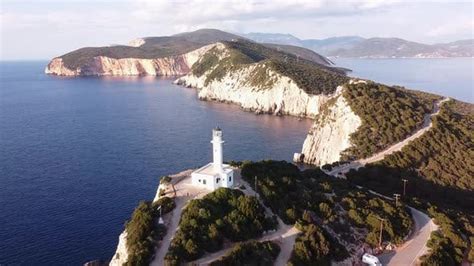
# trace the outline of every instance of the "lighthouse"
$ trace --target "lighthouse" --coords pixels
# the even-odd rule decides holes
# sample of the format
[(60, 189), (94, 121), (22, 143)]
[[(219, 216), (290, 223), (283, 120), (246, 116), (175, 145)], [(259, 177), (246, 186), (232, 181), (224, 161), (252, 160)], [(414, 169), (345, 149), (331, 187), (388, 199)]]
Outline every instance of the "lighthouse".
[(223, 163), (223, 134), (222, 130), (218, 126), (212, 130), (212, 137), (211, 141), (213, 154), (213, 161), (195, 171), (191, 174), (192, 184), (195, 186), (203, 187), (212, 191), (220, 187), (225, 187), (229, 188), (233, 186), (233, 169), (228, 165)]
[(212, 130), (212, 138), (211, 142), (213, 146), (213, 167), (216, 172), (221, 173), (223, 169), (223, 145), (224, 141), (222, 139), (222, 130), (218, 127), (216, 127), (216, 128)]

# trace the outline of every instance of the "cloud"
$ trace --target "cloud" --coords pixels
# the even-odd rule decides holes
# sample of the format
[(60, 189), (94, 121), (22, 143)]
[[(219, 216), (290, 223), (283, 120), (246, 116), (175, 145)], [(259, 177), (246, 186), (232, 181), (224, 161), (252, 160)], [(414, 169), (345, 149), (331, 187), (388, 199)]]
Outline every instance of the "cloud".
[(426, 36), (434, 37), (438, 37), (449, 36), (454, 34), (465, 33), (471, 33), (471, 38), (473, 34), (474, 36), (474, 19), (470, 18), (472, 19), (456, 19), (453, 21), (448, 22), (445, 24), (440, 25), (427, 32)]
[(394, 1), (380, 1), (368, 0), (355, 2), (351, 1), (304, 0), (275, 0), (271, 1), (257, 0), (234, 0), (220, 1), (198, 0), (181, 1), (143, 0), (139, 0), (136, 4), (137, 9), (134, 15), (138, 18), (150, 21), (158, 21), (164, 18), (170, 21), (183, 24), (191, 24), (218, 21), (230, 21), (253, 20), (276, 18), (295, 18), (335, 16), (346, 15), (351, 15), (363, 12), (367, 10), (379, 8), (394, 4)]
[[(290, 33), (302, 38), (321, 38), (344, 35), (360, 35), (364, 37), (385, 36), (406, 38), (410, 40), (440, 42), (472, 37), (473, 23), (472, 2), (454, 3), (444, 0), (443, 2), (378, 0), (345, 1), (315, 0), (135, 0), (70, 0), (66, 1), (54, 0), (0, 0), (0, 58), (46, 58), (85, 46), (98, 46), (116, 43), (127, 43), (132, 39), (139, 37), (171, 35), (179, 32), (195, 30), (201, 28), (216, 28), (233, 32), (269, 32)], [(35, 43), (35, 49), (31, 49), (31, 43)]]

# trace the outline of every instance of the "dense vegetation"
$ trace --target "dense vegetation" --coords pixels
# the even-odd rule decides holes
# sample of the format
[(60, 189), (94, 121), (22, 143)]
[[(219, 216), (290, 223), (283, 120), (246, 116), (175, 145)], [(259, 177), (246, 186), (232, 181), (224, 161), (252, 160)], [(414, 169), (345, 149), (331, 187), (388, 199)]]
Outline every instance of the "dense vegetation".
[(445, 266), (449, 265), (452, 266), (457, 265), (462, 261), (455, 261), (452, 256), (457, 253), (453, 248), (452, 243), (450, 243), (449, 239), (445, 238), (439, 231), (434, 231), (431, 235), (428, 243), (427, 244), (431, 251), (429, 254), (424, 255), (421, 259), (421, 266)]
[[(295, 165), (282, 161), (263, 161), (259, 162), (247, 162), (242, 165), (242, 177), (252, 185), (257, 178), (257, 190), (265, 204), (271, 208), (285, 223), (292, 224), (310, 215), (317, 222), (335, 230), (345, 240), (353, 243), (361, 240), (373, 246), (378, 245), (376, 236), (379, 231), (380, 225), (378, 217), (386, 219), (383, 234), (383, 240), (395, 243), (402, 242), (403, 237), (407, 235), (411, 226), (410, 214), (402, 204), (396, 206), (391, 202), (359, 189), (345, 181), (328, 176), (318, 169), (306, 170), (301, 172)], [(354, 231), (350, 228), (360, 228), (367, 232), (363, 239), (354, 239)], [(335, 246), (337, 241), (333, 241)]]
[(134, 211), (132, 215), (131, 220), (126, 223), (127, 241), (126, 240), (128, 255), (127, 265), (148, 265), (152, 258), (154, 250), (155, 242), (159, 240), (164, 236), (166, 229), (163, 225), (158, 224), (159, 212), (157, 209), (158, 206), (162, 206), (162, 215), (172, 210), (175, 206), (173, 199), (167, 197), (163, 197), (157, 202), (153, 203), (142, 201)]
[[(389, 167), (408, 168), (413, 168), (418, 169), (423, 177), (437, 185), (455, 187), (465, 190), (474, 191), (474, 110), (473, 105), (463, 104), (459, 102), (452, 101), (444, 104), (439, 115), (433, 119), (433, 128), (418, 139), (414, 141), (400, 152), (394, 154), (386, 158), (380, 165), (384, 165)], [(464, 107), (467, 108), (465, 114), (460, 110)]]
[(211, 263), (210, 266), (238, 266), (242, 265), (251, 266), (272, 266), (280, 251), (280, 247), (276, 243), (269, 241), (262, 242), (252, 241), (241, 243), (236, 244), (234, 248), (226, 255), (219, 260)]
[[(433, 128), (398, 152), (388, 156), (383, 160), (355, 171), (351, 171), (348, 175), (349, 180), (387, 195), (394, 193), (401, 193), (403, 189), (402, 177), (408, 180), (406, 192), (413, 205), (426, 210), (441, 228), (441, 234), (435, 234), (431, 243), (433, 250), (431, 256), (426, 258), (427, 263), (443, 258), (442, 261), (453, 261), (457, 263), (461, 262), (462, 256), (474, 236), (474, 213), (472, 207), (474, 203), (474, 162), (473, 158), (474, 128), (474, 117), (473, 106), (455, 101), (451, 101), (444, 104), (441, 109), (440, 114), (433, 119)], [(471, 245), (470, 255), (470, 260), (474, 260), (474, 252)], [(448, 253), (449, 258), (445, 258)]]
[(241, 41), (224, 42), (228, 50), (225, 57), (219, 60), (219, 52), (215, 49), (207, 52), (201, 60), (193, 66), (192, 72), (199, 77), (208, 71), (205, 82), (207, 84), (212, 81), (222, 79), (225, 75), (239, 70), (252, 64), (257, 68), (253, 70), (249, 81), (251, 86), (263, 88), (270, 88), (273, 83), (272, 77), (268, 74), (270, 70), (290, 78), (295, 81), (298, 86), (310, 94), (328, 94), (334, 92), (337, 86), (348, 81), (343, 70), (331, 67), (298, 57), (290, 53), (283, 52), (279, 50), (267, 47), (263, 45), (251, 42), (240, 40)]
[(368, 81), (367, 83), (347, 84), (347, 89), (344, 90), (343, 95), (350, 105), (353, 112), (361, 118), (362, 124), (356, 132), (351, 135), (351, 141), (353, 146), (345, 151), (343, 156), (343, 160), (351, 160), (357, 158), (364, 158), (384, 149), (391, 145), (404, 139), (410, 135), (423, 125), (424, 119), (424, 115), (432, 112), (433, 102), (436, 97), (426, 94), (415, 94), (410, 91), (396, 87), (392, 87)]
[(200, 199), (190, 201), (183, 213), (179, 225), (179, 229), (175, 235), (165, 259), (167, 265), (178, 265), (182, 262), (192, 261), (199, 258), (206, 252), (214, 252), (221, 249), (224, 241), (242, 241), (258, 237), (265, 231), (275, 228), (276, 224), (273, 219), (265, 216), (263, 207), (258, 202), (256, 198), (252, 196), (246, 196), (241, 191), (224, 188), (220, 188)]
[(337, 261), (343, 259), (348, 256), (347, 251), (334, 240), (327, 240), (331, 238), (325, 231), (315, 224), (305, 220), (300, 220), (297, 225), (302, 232), (297, 238), (295, 242), (291, 257), (288, 263), (289, 266), (324, 265), (331, 265), (331, 260), (335, 260)]

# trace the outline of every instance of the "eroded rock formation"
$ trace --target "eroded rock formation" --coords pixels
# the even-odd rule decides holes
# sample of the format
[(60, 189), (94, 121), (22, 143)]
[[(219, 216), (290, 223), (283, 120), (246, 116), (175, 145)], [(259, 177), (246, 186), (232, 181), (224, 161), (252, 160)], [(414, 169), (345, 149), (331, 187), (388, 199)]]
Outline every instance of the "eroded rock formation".
[(133, 58), (114, 58), (103, 56), (97, 56), (78, 67), (74, 69), (69, 68), (61, 57), (54, 58), (47, 66), (45, 70), (45, 74), (50, 74), (66, 76), (89, 76), (93, 75), (102, 76), (106, 75), (125, 76), (150, 75), (155, 76), (164, 76), (183, 75), (189, 72), (193, 64), (205, 53), (212, 48), (223, 44), (217, 43), (201, 47), (191, 52), (180, 55), (153, 59)]

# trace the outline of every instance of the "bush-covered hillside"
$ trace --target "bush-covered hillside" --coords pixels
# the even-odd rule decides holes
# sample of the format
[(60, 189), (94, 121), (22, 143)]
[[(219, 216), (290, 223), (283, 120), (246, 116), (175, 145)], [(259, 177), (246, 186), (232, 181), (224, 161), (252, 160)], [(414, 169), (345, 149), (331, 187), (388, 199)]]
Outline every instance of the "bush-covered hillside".
[[(439, 115), (433, 119), (433, 127), (422, 136), (406, 146), (399, 152), (394, 153), (378, 163), (369, 165), (356, 171), (352, 171), (347, 175), (350, 181), (388, 195), (395, 193), (401, 193), (403, 189), (402, 179), (408, 179), (406, 192), (408, 199), (416, 198), (412, 204), (420, 204), (420, 208), (425, 208), (432, 218), (433, 216), (442, 229), (442, 237), (437, 236), (433, 238), (432, 245), (437, 247), (433, 257), (451, 254), (449, 259), (459, 263), (470, 239), (474, 239), (474, 178), (474, 114), (473, 105), (451, 100), (443, 105)], [(470, 253), (471, 260), (474, 260), (474, 252), (472, 247)], [(445, 251), (450, 249), (456, 250), (455, 253)]]
[[(312, 221), (332, 229), (338, 233), (338, 237), (347, 242), (352, 243), (363, 241), (373, 246), (378, 244), (375, 236), (379, 232), (380, 224), (379, 217), (387, 220), (383, 233), (383, 240), (395, 243), (401, 243), (403, 237), (407, 235), (412, 224), (409, 212), (403, 205), (396, 206), (393, 202), (381, 198), (359, 189), (345, 181), (328, 176), (318, 169), (300, 171), (295, 165), (282, 161), (263, 161), (259, 162), (248, 162), (243, 164), (241, 172), (243, 178), (253, 185), (257, 177), (257, 191), (260, 195), (265, 205), (271, 208), (285, 223), (292, 224), (302, 219), (308, 220), (306, 216), (310, 216)], [(333, 240), (334, 246), (338, 242)]]
[(423, 125), (424, 119), (424, 115), (432, 112), (434, 100), (438, 97), (427, 94), (417, 94), (399, 87), (392, 87), (368, 81), (367, 83), (347, 84), (345, 89), (343, 95), (347, 100), (353, 112), (361, 118), (362, 124), (358, 130), (350, 136), (353, 146), (344, 152), (343, 160), (351, 160), (357, 158), (364, 158), (384, 149), (391, 145), (404, 139), (415, 132), (419, 128)]
[(227, 254), (219, 260), (211, 263), (210, 266), (238, 266), (242, 265), (251, 266), (272, 266), (280, 251), (280, 247), (276, 243), (269, 241), (262, 242), (252, 241), (243, 243), (239, 243)]
[(295, 81), (298, 86), (310, 94), (329, 94), (335, 91), (338, 86), (348, 81), (348, 77), (346, 77), (343, 70), (331, 67), (308, 60), (300, 58), (290, 53), (288, 53), (259, 44), (242, 40), (237, 41), (225, 42), (224, 43), (228, 49), (226, 56), (219, 61), (218, 51), (214, 50), (208, 51), (201, 60), (194, 65), (192, 71), (196, 76), (202, 76), (207, 70), (206, 84), (214, 80), (221, 80), (226, 74), (235, 72), (242, 68), (258, 63), (257, 69), (253, 73), (250, 82), (252, 86), (263, 88), (269, 88), (272, 84), (269, 74), (270, 70), (290, 78)]
[(320, 227), (316, 224), (304, 220), (300, 220), (297, 225), (302, 232), (295, 241), (294, 247), (289, 261), (288, 266), (324, 265), (331, 265), (331, 260), (335, 260), (337, 261), (343, 259), (348, 256), (346, 250), (341, 246), (332, 240), (330, 236)]
[(265, 216), (263, 207), (258, 202), (256, 198), (252, 196), (246, 196), (241, 191), (224, 188), (221, 188), (199, 199), (190, 201), (183, 213), (180, 221), (179, 228), (174, 237), (168, 252), (165, 258), (167, 265), (179, 265), (180, 263), (195, 260), (202, 256), (206, 252), (214, 252), (221, 249), (224, 241), (241, 241), (256, 238), (262, 235), (263, 232), (275, 228), (276, 225), (273, 219)]
[(437, 185), (455, 187), (465, 190), (474, 191), (474, 105), (466, 104), (456, 101), (452, 101), (447, 103), (442, 107), (439, 115), (434, 118), (434, 124), (433, 128), (420, 138), (416, 140), (399, 152), (389, 156), (378, 164), (390, 167), (407, 168), (417, 168), (423, 177)]
[(157, 210), (158, 206), (162, 206), (162, 215), (174, 209), (175, 205), (173, 198), (163, 197), (155, 203), (153, 203), (142, 201), (134, 211), (130, 220), (126, 223), (127, 241), (127, 250), (129, 255), (126, 265), (148, 265), (151, 261), (155, 246), (157, 241), (161, 240), (167, 229), (162, 225), (158, 225), (157, 221), (159, 217), (159, 213)]

